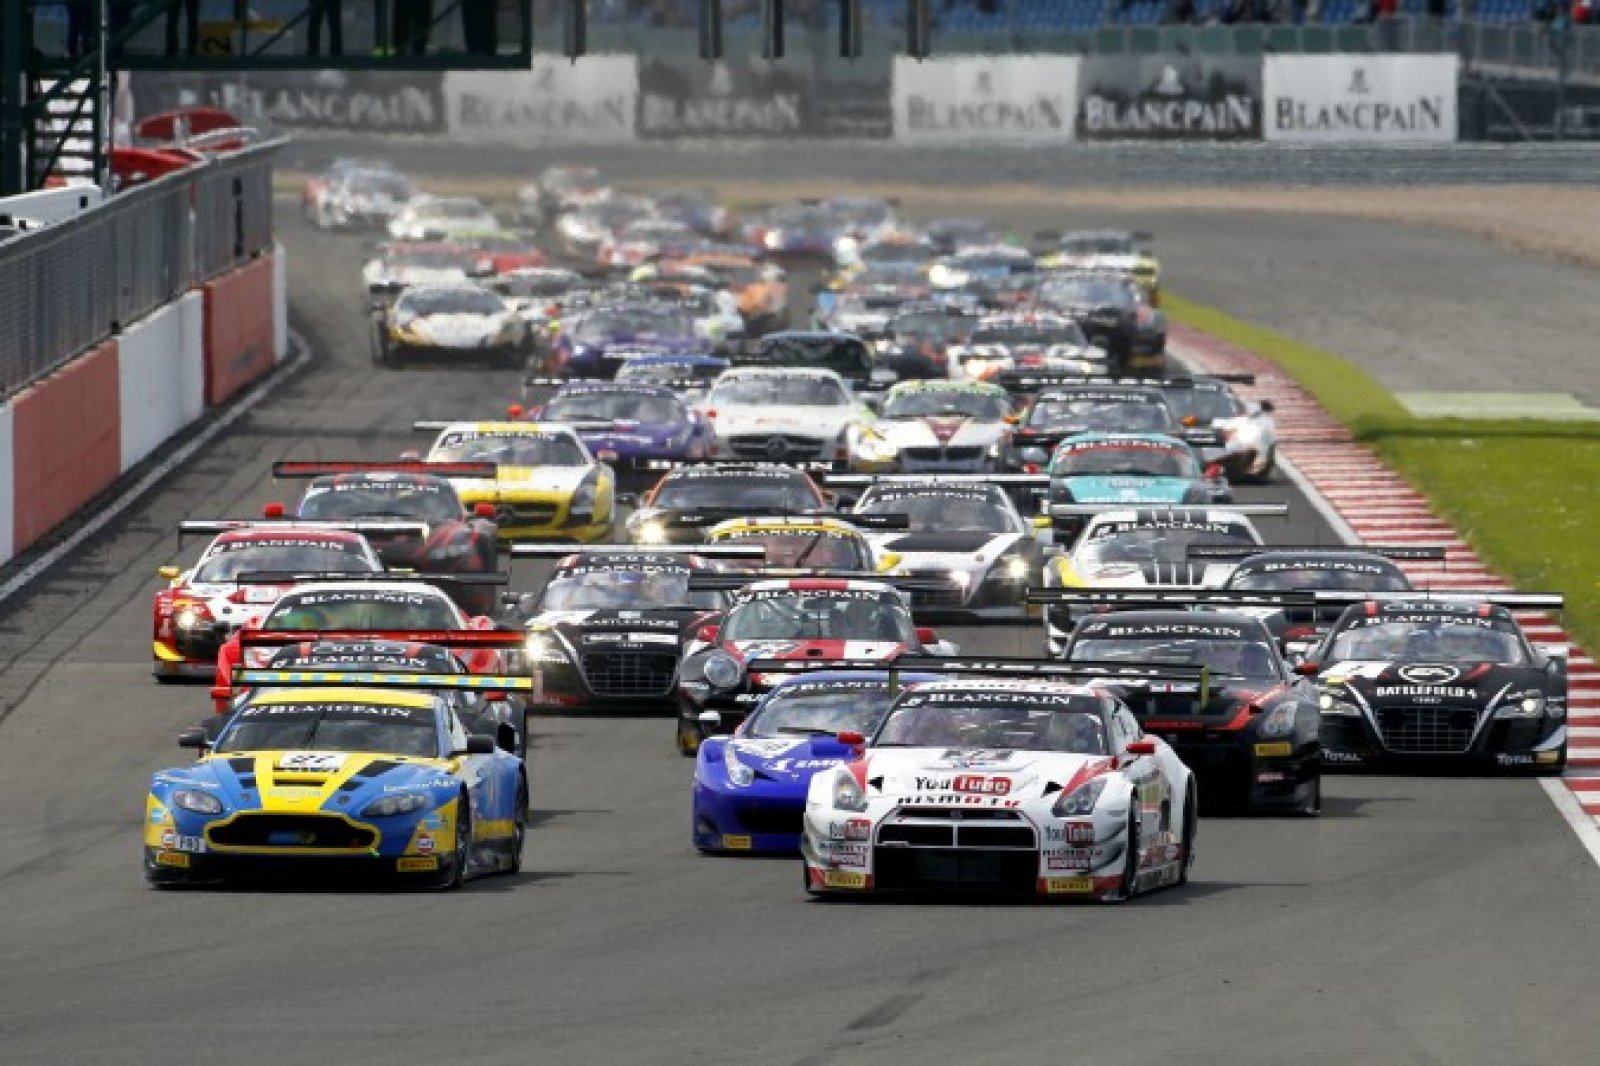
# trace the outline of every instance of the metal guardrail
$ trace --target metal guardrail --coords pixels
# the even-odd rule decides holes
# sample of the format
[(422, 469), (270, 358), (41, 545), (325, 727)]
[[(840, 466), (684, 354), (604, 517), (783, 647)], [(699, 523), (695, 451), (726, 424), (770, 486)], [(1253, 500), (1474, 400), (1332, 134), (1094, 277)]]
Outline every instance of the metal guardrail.
[(282, 141), (255, 146), (129, 190), (76, 217), (0, 243), (0, 395), (11, 394), (201, 282), (245, 262), (269, 248), (272, 240), (271, 165)]

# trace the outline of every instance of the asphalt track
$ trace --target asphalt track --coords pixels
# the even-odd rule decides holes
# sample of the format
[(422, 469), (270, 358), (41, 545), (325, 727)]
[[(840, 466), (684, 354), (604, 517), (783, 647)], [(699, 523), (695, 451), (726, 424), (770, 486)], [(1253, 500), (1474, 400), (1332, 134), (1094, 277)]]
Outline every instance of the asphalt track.
[[(146, 775), (180, 757), (171, 737), (206, 712), (205, 690), (157, 687), (148, 677), (149, 602), (156, 567), (175, 558), (174, 524), (182, 517), (247, 514), (284, 492), (263, 476), (272, 458), (389, 457), (412, 443), (412, 419), (492, 412), (515, 391), (511, 373), (374, 372), (368, 364), (356, 241), (310, 233), (286, 211), (279, 224), (291, 257), (296, 324), (320, 354), (314, 366), (13, 602), (0, 627), (0, 1063), (168, 1062), (200, 1057), (230, 1063), (713, 1063), (952, 1062), (1419, 1063), (1592, 1062), (1593, 961), (1600, 956), (1596, 872), (1534, 781), (1341, 777), (1329, 782), (1321, 820), (1205, 819), (1194, 884), (1122, 907), (971, 904), (955, 901), (818, 904), (802, 899), (795, 860), (703, 859), (687, 846), (688, 763), (671, 751), (666, 721), (551, 719), (538, 722), (531, 762), (535, 820), (523, 875), (477, 881), (460, 894), (248, 890), (159, 892), (144, 887), (137, 853)], [(954, 630), (969, 651), (1033, 652), (1035, 631)], [(1299, 500), (1284, 538), (1328, 536)]]

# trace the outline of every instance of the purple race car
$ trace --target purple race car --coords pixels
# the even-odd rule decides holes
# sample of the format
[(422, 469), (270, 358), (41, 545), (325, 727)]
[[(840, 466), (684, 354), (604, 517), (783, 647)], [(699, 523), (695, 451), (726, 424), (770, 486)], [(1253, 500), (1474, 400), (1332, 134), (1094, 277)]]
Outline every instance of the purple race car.
[(697, 336), (693, 319), (679, 307), (643, 304), (595, 307), (575, 316), (554, 342), (547, 365), (551, 373), (575, 378), (612, 379), (623, 362), (642, 354), (706, 354), (710, 343)]
[(578, 427), (579, 437), (601, 462), (698, 459), (707, 455), (715, 436), (712, 426), (699, 412), (689, 407), (668, 387), (651, 383), (612, 381), (573, 381), (560, 386), (533, 416), (540, 420), (576, 423), (606, 423), (606, 428)]

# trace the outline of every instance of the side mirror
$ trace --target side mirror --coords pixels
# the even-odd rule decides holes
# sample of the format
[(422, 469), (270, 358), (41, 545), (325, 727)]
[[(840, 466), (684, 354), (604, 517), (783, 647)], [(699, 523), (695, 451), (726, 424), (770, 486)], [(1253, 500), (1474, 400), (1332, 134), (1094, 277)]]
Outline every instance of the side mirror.
[(1152, 755), (1156, 754), (1156, 742), (1150, 739), (1142, 738), (1128, 742), (1125, 748), (1126, 754), (1137, 756)]
[(210, 745), (203, 727), (193, 727), (180, 733), (177, 739), (178, 746), (185, 749), (202, 750), (208, 749)]
[(835, 737), (840, 743), (848, 746), (857, 747), (865, 744), (866, 740), (864, 734), (858, 731), (847, 731), (836, 732)]
[(716, 624), (706, 624), (699, 627), (695, 637), (696, 641), (709, 644), (714, 644), (718, 640), (719, 628)]
[(1299, 675), (1309, 677), (1314, 677), (1318, 675), (1320, 671), (1320, 663), (1311, 659), (1304, 659), (1293, 665), (1293, 671)]
[(181, 573), (181, 569), (176, 566), (166, 565), (158, 568), (157, 573), (160, 578), (167, 581), (173, 581), (177, 579)]
[(919, 643), (926, 645), (930, 645), (938, 643), (938, 636), (934, 629), (930, 627), (917, 627), (915, 630), (915, 635)]
[(285, 517), (286, 511), (285, 505), (281, 502), (269, 502), (263, 506), (263, 517), (270, 519), (279, 519)]
[(493, 519), (496, 514), (496, 510), (493, 504), (485, 502), (478, 502), (473, 505), (472, 513), (475, 517), (483, 519)]
[(452, 753), (454, 755), (483, 755), (492, 754), (497, 748), (496, 737), (488, 735), (475, 734), (468, 736), (465, 750)]

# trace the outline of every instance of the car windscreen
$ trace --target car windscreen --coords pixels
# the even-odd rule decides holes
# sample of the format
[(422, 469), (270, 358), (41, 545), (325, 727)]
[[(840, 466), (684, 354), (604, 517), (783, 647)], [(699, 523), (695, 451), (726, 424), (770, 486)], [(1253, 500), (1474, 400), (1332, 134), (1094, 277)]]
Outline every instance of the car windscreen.
[(1429, 617), (1415, 620), (1362, 619), (1336, 635), (1330, 647), (1328, 662), (1350, 660), (1471, 664), (1526, 665), (1527, 659), (1522, 643), (1510, 628), (1500, 628), (1489, 619), (1470, 618)]
[(1115, 234), (1100, 234), (1094, 235), (1070, 236), (1062, 240), (1060, 247), (1062, 253), (1075, 256), (1110, 255), (1124, 255), (1135, 254), (1137, 249), (1131, 235)]
[(213, 546), (195, 571), (192, 580), (197, 583), (233, 581), (243, 573), (365, 573), (377, 569), (354, 541), (312, 540), (285, 539), (220, 542)]
[(727, 378), (715, 386), (708, 401), (711, 407), (735, 405), (758, 406), (795, 406), (838, 407), (848, 403), (848, 397), (838, 381), (828, 378), (806, 375), (772, 375)]
[(262, 625), (266, 629), (296, 631), (452, 630), (458, 627), (457, 616), (440, 594), (428, 592), (415, 593), (383, 590), (318, 590), (289, 593), (279, 600)]
[(972, 333), (969, 344), (980, 345), (1040, 347), (1045, 346), (1085, 346), (1087, 341), (1080, 328), (1073, 323), (1045, 326), (988, 326), (977, 329)]
[(434, 270), (460, 270), (464, 273), (475, 265), (473, 257), (459, 250), (417, 248), (419, 249), (389, 250), (384, 257), (385, 265), (392, 268), (429, 269)]
[(435, 446), (429, 457), (430, 461), (489, 461), (508, 466), (587, 466), (589, 461), (575, 438), (564, 434), (466, 432), (447, 433)]
[(1013, 532), (1015, 527), (1008, 512), (1000, 501), (984, 493), (953, 490), (945, 491), (901, 492), (891, 489), (870, 491), (857, 506), (857, 512), (869, 514), (904, 514), (911, 530), (980, 531), (994, 533)]
[(738, 604), (728, 615), (719, 635), (721, 641), (739, 641), (779, 639), (792, 640), (820, 639), (889, 642), (907, 644), (915, 642), (914, 629), (908, 612), (899, 601), (878, 595), (797, 591), (790, 595), (763, 597)]
[(1126, 661), (1167, 665), (1204, 666), (1215, 675), (1260, 680), (1281, 680), (1281, 675), (1271, 644), (1258, 640), (1208, 638), (1195, 640), (1174, 634), (1139, 638), (1115, 637), (1080, 639), (1073, 643), (1068, 658), (1083, 661)]
[(1205, 425), (1216, 419), (1234, 418), (1244, 413), (1243, 404), (1233, 393), (1225, 389), (1172, 387), (1163, 389), (1167, 402), (1178, 418), (1193, 418), (1198, 424)]
[(1049, 281), (1041, 285), (1039, 295), (1042, 302), (1064, 306), (1107, 306), (1132, 307), (1138, 301), (1126, 285), (1116, 280), (1097, 278), (1061, 279)]
[[(236, 711), (214, 749), (220, 753), (260, 751), (315, 752), (367, 752), (432, 758), (441, 756), (435, 709), (370, 703), (331, 702), (250, 704)], [(280, 764), (280, 769), (337, 772), (343, 761), (332, 757), (320, 759), (300, 759), (296, 765)]]
[(308, 489), (299, 507), (299, 517), (316, 520), (405, 518), (422, 520), (433, 526), (462, 518), (462, 507), (453, 489), (443, 480), (418, 481), (405, 479), (362, 481), (335, 479), (317, 479)]
[(909, 341), (926, 340), (956, 344), (965, 343), (976, 327), (976, 320), (970, 315), (921, 312), (902, 315), (890, 320), (886, 328), (887, 332), (896, 339)]
[(618, 391), (614, 392), (582, 392), (556, 396), (546, 407), (542, 417), (553, 421), (598, 420), (623, 420), (655, 425), (680, 425), (688, 420), (687, 411), (675, 398), (647, 393)]
[(947, 415), (958, 415), (983, 421), (998, 422), (1011, 410), (1005, 394), (985, 390), (932, 387), (897, 391), (891, 394), (884, 405), (882, 416), (889, 419)]
[(688, 317), (676, 311), (665, 309), (642, 308), (626, 310), (592, 312), (574, 328), (573, 339), (580, 343), (604, 343), (657, 338), (689, 338), (693, 336), (693, 325)]
[(1047, 751), (1104, 756), (1109, 750), (1101, 703), (1094, 697), (1047, 693), (912, 692), (902, 697), (892, 709), (872, 743), (872, 747), (921, 747), (982, 749), (993, 752), (1010, 750)]
[(802, 682), (779, 689), (750, 717), (740, 734), (742, 738), (763, 739), (810, 735), (828, 735), (853, 730), (868, 735), (875, 731), (893, 699), (885, 684), (846, 683), (830, 686), (823, 683), (811, 684)]
[(720, 605), (720, 595), (713, 591), (689, 591), (689, 573), (685, 570), (640, 571), (616, 569), (595, 569), (584, 572), (556, 575), (546, 587), (538, 609), (545, 611), (620, 609), (641, 609), (653, 607), (697, 607), (712, 611)]
[(1086, 442), (1063, 445), (1053, 457), (1050, 471), (1053, 476), (1064, 477), (1106, 475), (1161, 477), (1193, 479), (1200, 477), (1199, 465), (1189, 448), (1155, 442)]
[(1086, 540), (1073, 552), (1084, 565), (1164, 563), (1189, 563), (1188, 549), (1193, 546), (1253, 546), (1258, 543), (1243, 526), (1218, 523), (1174, 523), (1137, 524), (1115, 523), (1092, 527), (1086, 534)]
[(416, 213), (418, 218), (464, 220), (487, 219), (488, 213), (483, 205), (474, 200), (460, 199), (434, 200), (418, 207)]
[(769, 510), (781, 513), (813, 510), (822, 505), (814, 493), (804, 481), (786, 477), (681, 477), (667, 480), (651, 503), (655, 507), (686, 510), (697, 508), (746, 508), (752, 513)]
[(1095, 398), (1047, 395), (1036, 402), (1030, 411), (1026, 424), (1028, 428), (1045, 432), (1066, 430), (1106, 432), (1171, 432), (1177, 428), (1166, 404), (1141, 399)]

